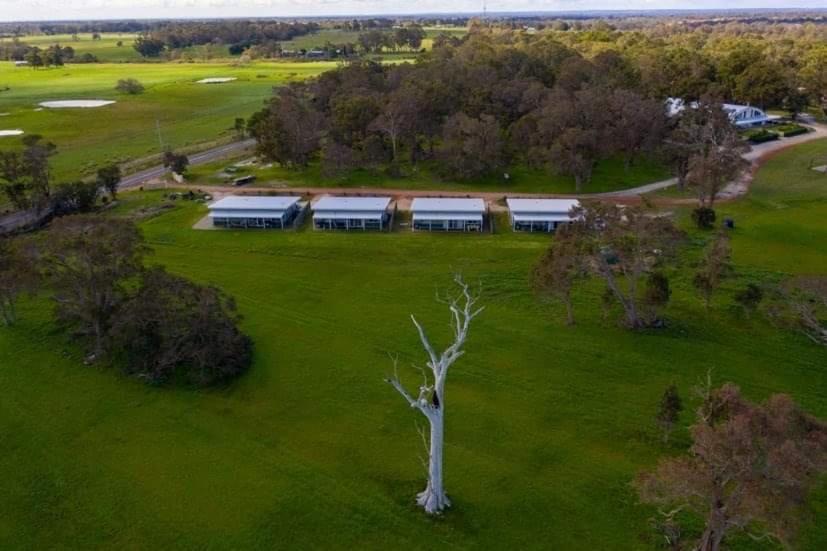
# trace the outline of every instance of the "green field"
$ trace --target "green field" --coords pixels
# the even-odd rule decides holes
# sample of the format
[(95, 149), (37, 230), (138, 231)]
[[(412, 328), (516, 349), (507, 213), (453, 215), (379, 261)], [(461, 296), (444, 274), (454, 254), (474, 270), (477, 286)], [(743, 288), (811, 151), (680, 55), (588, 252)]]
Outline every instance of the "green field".
[[(335, 66), (332, 62), (261, 62), (243, 66), (221, 63), (107, 64), (73, 65), (50, 69), (15, 68), (10, 63), (0, 63), (0, 89), (10, 88), (0, 92), (0, 113), (10, 113), (0, 118), (0, 129), (21, 129), (30, 134), (40, 134), (58, 145), (59, 153), (54, 160), (54, 170), (59, 180), (90, 173), (106, 162), (123, 162), (160, 153), (156, 120), (160, 127), (162, 144), (178, 148), (232, 137), (231, 128), (236, 117), (246, 117), (262, 107), (264, 101), (272, 95), (272, 88), (290, 81), (314, 76)], [(117, 99), (116, 105), (95, 109), (38, 110), (38, 103), (46, 100), (91, 99)], [(121, 78), (135, 78), (147, 87), (145, 93), (135, 96), (120, 94), (113, 89)], [(237, 77), (238, 81), (217, 85), (195, 84), (205, 77)], [(0, 147), (5, 148), (19, 143), (19, 138), (0, 138)]]
[[(69, 46), (73, 48), (77, 58), (87, 53), (94, 55), (102, 62), (117, 62), (140, 61), (141, 57), (132, 45), (137, 35), (128, 33), (101, 33), (101, 40), (92, 40), (92, 33), (79, 33), (76, 41), (70, 34), (22, 36), (19, 40), (26, 44), (39, 47), (44, 49), (55, 44), (59, 44), (64, 47)], [(8, 38), (0, 38), (0, 42), (12, 40)], [(117, 46), (118, 42), (122, 42), (122, 46)]]
[[(656, 549), (646, 521), (655, 511), (639, 505), (628, 481), (662, 455), (680, 453), (689, 440), (683, 428), (667, 448), (660, 443), (653, 419), (662, 390), (675, 381), (688, 404), (682, 423), (691, 422), (691, 389), (711, 367), (717, 382), (734, 381), (754, 400), (786, 391), (811, 412), (827, 418), (827, 351), (756, 318), (746, 319), (732, 308), (732, 293), (746, 282), (790, 272), (827, 272), (823, 233), (827, 230), (827, 184), (799, 166), (823, 141), (792, 149), (773, 159), (759, 174), (750, 198), (723, 209), (739, 221), (733, 239), (737, 272), (707, 313), (690, 288), (690, 261), (709, 234), (693, 233), (682, 267), (673, 273), (669, 329), (631, 334), (600, 318), (598, 286), (580, 290), (575, 297), (579, 326), (565, 327), (561, 309), (538, 303), (527, 288), (528, 270), (549, 242), (546, 237), (503, 232), (492, 235), (342, 234), (312, 232), (194, 231), (189, 227), (206, 213), (203, 205), (177, 202), (175, 210), (142, 223), (155, 262), (200, 281), (214, 283), (235, 296), (257, 349), (253, 369), (230, 388), (200, 392), (149, 387), (104, 368), (83, 367), (78, 343), (54, 329), (45, 298), (24, 300), (19, 326), (0, 330), (0, 472), (6, 472), (0, 493), (0, 549), (123, 547), (134, 548), (321, 548)], [(412, 505), (412, 497), (424, 483), (414, 414), (382, 379), (390, 370), (387, 352), (399, 352), (403, 365), (424, 361), (407, 315), (415, 313), (439, 343), (449, 337), (447, 311), (433, 300), (434, 289), (446, 287), (454, 270), (482, 283), (487, 310), (472, 329), (467, 354), (454, 367), (447, 386), (446, 486), (456, 507), (441, 518), (429, 519)], [(796, 549), (827, 549), (827, 484), (816, 489)], [(126, 194), (120, 213), (161, 200), (156, 194)], [(774, 549), (743, 538), (732, 542), (735, 549)], [(407, 382), (417, 384), (417, 372), (406, 369)]]

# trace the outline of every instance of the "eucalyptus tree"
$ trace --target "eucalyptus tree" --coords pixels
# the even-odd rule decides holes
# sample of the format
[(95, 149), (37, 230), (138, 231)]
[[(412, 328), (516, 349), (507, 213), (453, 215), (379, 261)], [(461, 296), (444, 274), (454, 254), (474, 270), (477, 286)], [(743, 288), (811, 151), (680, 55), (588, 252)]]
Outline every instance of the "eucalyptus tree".
[(485, 308), (478, 306), (479, 293), (475, 293), (460, 275), (456, 275), (454, 281), (459, 290), (457, 294), (441, 300), (446, 303), (451, 313), (453, 336), (453, 342), (439, 354), (435, 349), (422, 326), (412, 314), (411, 319), (416, 328), (422, 345), (427, 355), (427, 370), (423, 370), (424, 380), (416, 396), (408, 391), (398, 376), (394, 359), (394, 376), (385, 380), (405, 399), (411, 408), (419, 411), (428, 421), (430, 428), (428, 463), (428, 480), (425, 490), (418, 494), (416, 502), (429, 514), (438, 514), (451, 505), (444, 488), (443, 478), (444, 425), (446, 404), (445, 387), (448, 370), (465, 353), (464, 349), (471, 323)]

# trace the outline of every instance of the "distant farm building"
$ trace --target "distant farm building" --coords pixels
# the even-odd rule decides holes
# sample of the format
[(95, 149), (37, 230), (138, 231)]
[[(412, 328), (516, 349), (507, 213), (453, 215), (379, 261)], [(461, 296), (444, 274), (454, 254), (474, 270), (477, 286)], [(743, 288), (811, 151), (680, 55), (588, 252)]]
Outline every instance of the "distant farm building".
[(390, 218), (389, 206), (391, 201), (391, 197), (346, 197), (324, 196), (312, 206), (314, 228), (321, 230), (375, 230), (382, 231), (388, 227)]
[(24, 67), (29, 65), (29, 63), (28, 61), (24, 61), (20, 60), (22, 61), (16, 61), (14, 62), (16, 67)]
[(572, 220), (570, 213), (571, 209), (579, 205), (578, 200), (562, 199), (531, 199), (509, 198), (506, 200), (509, 210), (510, 219), (513, 231), (534, 232), (552, 232), (562, 225), (569, 224)]
[(475, 198), (414, 198), (411, 208), (412, 214), (413, 230), (436, 231), (482, 231), (486, 209), (484, 200)]
[[(723, 107), (732, 123), (739, 128), (746, 128), (756, 126), (761, 126), (781, 118), (774, 115), (768, 115), (762, 110), (756, 107), (747, 105), (729, 104), (723, 104)], [(681, 98), (670, 98), (666, 100), (667, 114), (671, 117), (680, 114), (686, 107), (686, 103)], [(692, 102), (689, 107), (696, 108), (697, 102)]]
[(287, 227), (292, 223), (299, 211), (299, 197), (239, 196), (229, 196), (209, 205), (209, 216), (212, 220), (214, 226), (228, 228), (247, 228), (280, 229)]

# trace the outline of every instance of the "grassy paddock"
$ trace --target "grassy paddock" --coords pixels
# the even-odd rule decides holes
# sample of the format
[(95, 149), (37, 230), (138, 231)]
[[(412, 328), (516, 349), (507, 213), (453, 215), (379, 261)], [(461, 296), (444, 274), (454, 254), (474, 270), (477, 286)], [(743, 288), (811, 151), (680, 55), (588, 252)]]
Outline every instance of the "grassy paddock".
[[(332, 62), (258, 62), (245, 66), (217, 63), (177, 64), (107, 64), (73, 65), (50, 69), (15, 68), (9, 63), (0, 63), (0, 90), (7, 85), (10, 89), (0, 93), (0, 111), (10, 115), (0, 117), (0, 128), (21, 129), (31, 134), (41, 134), (58, 145), (59, 153), (53, 161), (57, 178), (71, 178), (90, 173), (106, 162), (120, 162), (160, 152), (156, 121), (160, 124), (162, 142), (178, 148), (229, 136), (235, 117), (247, 117), (260, 108), (271, 95), (274, 86), (316, 75), (335, 66)], [(38, 102), (49, 100), (90, 98), (118, 100), (116, 105), (95, 109), (38, 110)], [(135, 78), (147, 88), (143, 94), (134, 96), (117, 93), (114, 89), (118, 79)], [(217, 85), (195, 84), (198, 79), (217, 76), (237, 77), (238, 81)], [(0, 138), (0, 148), (13, 147), (21, 141), (16, 138)]]
[[(631, 333), (600, 319), (598, 285), (579, 290), (575, 298), (579, 325), (565, 328), (561, 308), (538, 303), (527, 287), (527, 271), (548, 244), (548, 237), (504, 232), (493, 235), (368, 234), (315, 232), (195, 231), (189, 227), (206, 212), (202, 205), (178, 201), (174, 210), (143, 222), (143, 230), (155, 253), (150, 259), (188, 277), (218, 285), (237, 298), (245, 329), (256, 342), (255, 364), (248, 374), (229, 388), (200, 392), (147, 387), (102, 368), (82, 367), (80, 347), (53, 327), (45, 299), (24, 300), (18, 327), (0, 330), (0, 471), (8, 473), (0, 498), (0, 548), (49, 548), (62, 545), (149, 548), (399, 548), (459, 548), (652, 549), (657, 545), (646, 524), (654, 510), (639, 506), (628, 481), (660, 456), (685, 450), (689, 435), (681, 428), (670, 446), (661, 445), (652, 420), (662, 390), (675, 381), (688, 405), (681, 424), (689, 424), (694, 406), (690, 390), (712, 367), (716, 382), (735, 381), (754, 400), (786, 391), (813, 413), (827, 418), (827, 353), (799, 336), (770, 327), (759, 318), (745, 319), (731, 307), (731, 295), (744, 281), (792, 271), (827, 271), (823, 248), (789, 238), (824, 230), (825, 188), (807, 187), (797, 166), (810, 144), (778, 156), (759, 173), (752, 198), (725, 209), (740, 221), (733, 242), (739, 278), (729, 281), (708, 314), (690, 288), (691, 263), (709, 235), (693, 232), (682, 266), (672, 274), (673, 297), (668, 330)], [(448, 313), (432, 299), (436, 288), (446, 288), (455, 270), (483, 284), (486, 311), (473, 327), (467, 354), (455, 365), (448, 383), (446, 485), (456, 507), (442, 518), (430, 520), (412, 506), (412, 496), (424, 484), (414, 414), (382, 379), (390, 370), (387, 352), (399, 352), (406, 382), (417, 385), (418, 374), (407, 366), (424, 360), (408, 316), (414, 312), (439, 344), (449, 339)], [(824, 549), (827, 545), (827, 485), (816, 490), (797, 549)], [(159, 203), (159, 194), (126, 194), (118, 213)], [(787, 249), (767, 245), (778, 222), (772, 214), (785, 212)], [(735, 549), (773, 549), (743, 538), (732, 542)]]

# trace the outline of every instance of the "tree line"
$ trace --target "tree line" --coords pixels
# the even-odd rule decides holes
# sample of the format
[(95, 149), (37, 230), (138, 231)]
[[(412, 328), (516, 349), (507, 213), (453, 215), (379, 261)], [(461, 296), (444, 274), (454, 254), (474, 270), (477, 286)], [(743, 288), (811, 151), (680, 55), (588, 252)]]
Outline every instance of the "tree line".
[[(734, 172), (723, 167), (739, 167), (743, 144), (721, 107), (730, 73), (701, 72), (710, 79), (686, 81), (699, 71), (671, 60), (683, 58), (682, 47), (654, 47), (655, 59), (636, 57), (623, 49), (625, 35), (580, 36), (587, 44), (613, 39), (592, 56), (557, 39), (557, 34), (528, 36), (518, 32), (495, 32), (483, 29), (462, 39), (447, 39), (414, 64), (386, 65), (361, 60), (325, 73), (313, 80), (278, 89), (269, 104), (248, 121), (249, 132), (257, 139), (259, 155), (288, 167), (303, 168), (318, 160), (327, 175), (336, 176), (360, 167), (384, 170), (391, 175), (402, 175), (423, 162), (444, 178), (466, 180), (489, 176), (506, 177), (513, 167), (526, 166), (572, 176), (579, 191), (587, 189), (596, 164), (609, 158), (622, 158), (627, 170), (644, 157), (657, 158), (671, 167), (682, 183), (705, 183), (711, 177), (719, 189)], [(805, 107), (797, 81), (785, 72), (783, 95), (780, 91), (773, 102), (785, 104), (794, 115)], [(674, 95), (699, 104), (675, 116), (668, 115), (664, 100)], [(732, 65), (745, 51), (737, 41), (721, 63)], [(700, 206), (711, 206), (715, 198), (708, 188), (699, 190)], [(652, 64), (670, 71), (652, 70)], [(725, 147), (713, 147), (719, 140)]]
[(62, 66), (66, 63), (94, 63), (98, 61), (97, 57), (90, 53), (85, 53), (79, 56), (71, 46), (63, 46), (56, 44), (43, 48), (32, 46), (15, 39), (10, 42), (0, 42), (0, 60), (15, 61), (26, 61), (30, 67), (35, 69), (43, 67), (55, 67)]
[(252, 21), (223, 20), (217, 21), (182, 22), (166, 22), (151, 30), (143, 32), (135, 41), (134, 48), (144, 57), (158, 57), (166, 50), (173, 50), (207, 44), (223, 44), (237, 48), (246, 48), (256, 44), (275, 41), (288, 41), (296, 37), (308, 34), (319, 29), (319, 24), (314, 22)]

